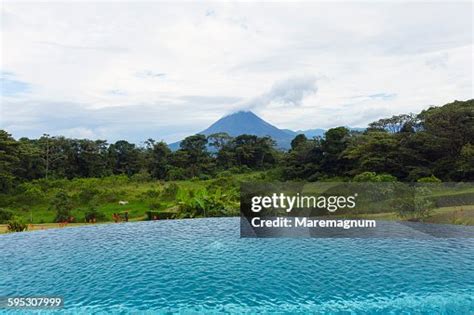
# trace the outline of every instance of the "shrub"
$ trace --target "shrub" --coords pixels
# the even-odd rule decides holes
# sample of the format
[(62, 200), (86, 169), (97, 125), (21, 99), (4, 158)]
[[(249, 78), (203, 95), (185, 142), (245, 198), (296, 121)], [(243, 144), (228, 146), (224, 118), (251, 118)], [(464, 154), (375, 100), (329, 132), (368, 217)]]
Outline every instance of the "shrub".
[(208, 180), (212, 178), (210, 175), (206, 174), (200, 174), (198, 177), (199, 180)]
[(409, 173), (407, 179), (408, 181), (413, 182), (418, 181), (416, 180), (425, 177), (429, 177), (432, 172), (430, 168), (427, 167), (417, 166), (418, 167), (414, 167)]
[(95, 206), (91, 206), (85, 213), (85, 218), (86, 222), (105, 221), (106, 219), (106, 218), (105, 214), (99, 211)]
[(265, 175), (264, 180), (271, 181), (277, 181), (282, 178), (283, 178), (283, 170), (284, 169), (275, 167), (275, 168), (269, 170), (264, 173)]
[(102, 179), (104, 184), (105, 185), (109, 186), (113, 186), (117, 187), (118, 186), (122, 186), (128, 184), (130, 181), (129, 177), (127, 175), (123, 174), (119, 175), (115, 175), (106, 177)]
[(0, 224), (2, 223), (6, 223), (8, 221), (12, 219), (13, 215), (14, 214), (10, 211), (9, 210), (0, 208)]
[(38, 204), (43, 202), (45, 198), (45, 194), (41, 189), (40, 187), (31, 183), (23, 183), (20, 188), (23, 192), (21, 194), (17, 196), (17, 202), (28, 205)]
[(171, 180), (182, 180), (186, 179), (186, 175), (184, 170), (180, 168), (171, 168), (168, 173), (168, 179)]
[(150, 210), (146, 212), (147, 219), (149, 220), (160, 219), (160, 220), (165, 219), (171, 219), (175, 217), (176, 213), (172, 212), (163, 212), (151, 210)]
[(216, 192), (211, 194), (205, 190), (194, 192), (187, 198), (181, 198), (179, 204), (179, 209), (177, 217), (180, 218), (208, 217), (234, 215), (236, 202), (231, 201), (231, 196), (222, 193), (219, 188)]
[(417, 182), (422, 183), (441, 183), (441, 180), (433, 175), (432, 175), (428, 177), (423, 177), (418, 179)]
[(28, 229), (28, 225), (26, 224), (22, 218), (18, 217), (13, 217), (12, 219), (7, 222), (7, 230), (10, 232), (22, 232), (27, 230)]
[(217, 177), (220, 178), (231, 177), (233, 175), (232, 172), (231, 172), (228, 170), (224, 171), (223, 171), (217, 174)]
[(59, 191), (55, 196), (52, 201), (50, 209), (57, 211), (56, 212), (55, 222), (65, 222), (70, 220), (71, 216), (71, 211), (73, 207), (73, 205), (71, 197), (64, 191)]
[(374, 172), (365, 172), (355, 176), (352, 181), (359, 182), (395, 182), (397, 181), (396, 177), (393, 176), (389, 174), (379, 174), (379, 175)]
[(416, 187), (413, 193), (406, 194), (402, 197), (397, 199), (396, 201), (395, 207), (398, 211), (399, 216), (410, 220), (421, 221), (431, 215), (432, 211), (435, 207), (435, 202), (429, 198), (431, 191), (428, 187)]
[(141, 183), (148, 182), (152, 180), (150, 173), (144, 170), (143, 170), (138, 173), (134, 174), (131, 178), (131, 181)]

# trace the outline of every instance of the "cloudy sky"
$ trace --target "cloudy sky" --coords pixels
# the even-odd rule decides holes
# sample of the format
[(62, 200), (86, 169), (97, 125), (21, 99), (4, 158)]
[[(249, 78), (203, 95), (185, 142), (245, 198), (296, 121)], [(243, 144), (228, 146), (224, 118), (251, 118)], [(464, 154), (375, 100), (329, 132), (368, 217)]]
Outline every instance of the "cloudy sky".
[(27, 3), (6, 0), (1, 4), (1, 96), (0, 127), (16, 136), (37, 137), (44, 133), (80, 138), (125, 139), (137, 142), (150, 138), (174, 141), (204, 129), (221, 116), (243, 109), (251, 110), (277, 127), (293, 129), (328, 128), (341, 125), (361, 127), (374, 120), (394, 114), (419, 111), (432, 105), (473, 98), (473, 3), (341, 2), (305, 2), (220, 3), (109, 2)]

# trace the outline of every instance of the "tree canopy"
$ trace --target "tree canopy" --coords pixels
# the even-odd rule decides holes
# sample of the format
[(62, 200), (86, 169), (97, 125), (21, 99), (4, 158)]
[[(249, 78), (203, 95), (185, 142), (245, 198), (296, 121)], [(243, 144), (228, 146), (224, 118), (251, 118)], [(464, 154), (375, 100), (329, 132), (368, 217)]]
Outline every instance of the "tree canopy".
[(334, 178), (350, 179), (363, 178), (360, 174), (386, 175), (402, 181), (416, 181), (421, 178), (433, 176), (444, 181), (474, 181), (474, 100), (452, 102), (440, 107), (432, 107), (417, 114), (404, 114), (372, 122), (364, 132), (354, 132), (344, 127), (330, 128), (323, 137), (309, 139), (304, 135), (297, 135), (291, 143), (291, 149), (287, 152), (276, 150), (275, 141), (268, 137), (258, 137), (254, 135), (240, 135), (234, 138), (223, 132), (207, 136), (199, 134), (185, 138), (177, 151), (171, 151), (166, 143), (148, 139), (143, 147), (121, 140), (110, 144), (103, 140), (74, 139), (44, 135), (38, 139), (23, 138), (16, 140), (6, 130), (0, 130), (0, 191), (7, 192), (22, 182), (42, 178), (102, 177), (115, 174), (134, 175), (143, 174), (157, 180), (182, 179), (197, 177), (206, 178), (214, 176), (219, 172), (232, 169), (234, 171), (280, 169), (280, 180), (307, 180), (312, 181)]

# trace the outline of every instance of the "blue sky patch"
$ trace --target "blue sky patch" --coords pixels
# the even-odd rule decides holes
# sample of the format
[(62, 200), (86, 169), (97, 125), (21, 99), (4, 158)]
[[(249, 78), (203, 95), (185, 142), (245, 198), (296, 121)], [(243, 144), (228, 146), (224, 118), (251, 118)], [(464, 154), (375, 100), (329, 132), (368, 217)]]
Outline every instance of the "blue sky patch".
[(10, 72), (2, 71), (0, 74), (0, 91), (2, 96), (17, 96), (17, 95), (29, 92), (31, 90), (31, 86), (29, 83), (21, 81), (15, 79), (15, 75)]

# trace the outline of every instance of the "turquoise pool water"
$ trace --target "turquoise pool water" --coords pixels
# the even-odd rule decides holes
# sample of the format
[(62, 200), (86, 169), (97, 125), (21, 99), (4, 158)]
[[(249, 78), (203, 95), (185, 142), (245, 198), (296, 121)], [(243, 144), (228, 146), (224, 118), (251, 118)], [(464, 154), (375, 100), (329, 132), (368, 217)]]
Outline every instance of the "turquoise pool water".
[(148, 310), (152, 313), (162, 312), (251, 313), (332, 313), (417, 314), (474, 314), (474, 238), (424, 240), (420, 239), (239, 239), (239, 218), (221, 218), (116, 224), (0, 235), (0, 296), (57, 295), (64, 297), (66, 310), (72, 313), (89, 313), (93, 312), (122, 313)]

